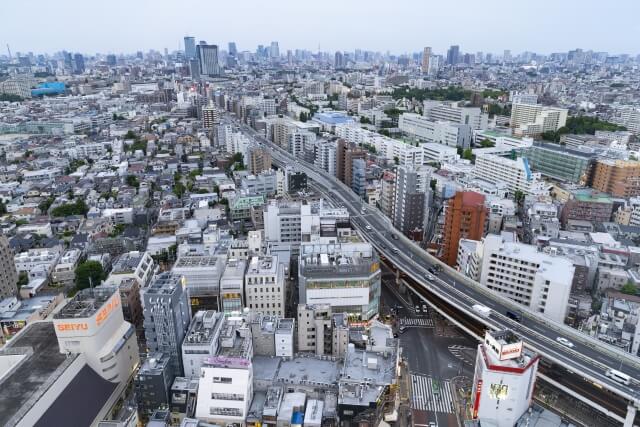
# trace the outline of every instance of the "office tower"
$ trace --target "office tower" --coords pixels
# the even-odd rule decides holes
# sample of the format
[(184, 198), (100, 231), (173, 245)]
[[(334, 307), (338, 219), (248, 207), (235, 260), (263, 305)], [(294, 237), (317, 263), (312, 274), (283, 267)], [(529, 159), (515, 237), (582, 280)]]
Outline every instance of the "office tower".
[(220, 278), (224, 269), (224, 260), (221, 256), (193, 254), (180, 254), (172, 269), (172, 272), (182, 278), (182, 282), (188, 295), (192, 311), (203, 310), (218, 310), (220, 305), (219, 300), (219, 290)]
[(432, 168), (426, 167), (399, 166), (396, 171), (393, 216), (392, 218), (394, 226), (404, 234), (408, 235), (416, 231), (420, 231), (424, 230), (429, 194), (428, 194), (430, 183)]
[(106, 56), (106, 58), (107, 64), (110, 66), (114, 66), (117, 64), (117, 60), (116, 55), (112, 54), (110, 54)]
[(540, 104), (520, 103), (513, 102), (512, 107), (510, 125), (513, 129), (513, 133), (518, 136), (525, 136), (536, 137), (546, 132), (556, 131), (566, 125), (568, 110), (561, 108), (544, 106)]
[(425, 74), (429, 73), (430, 63), (431, 51), (431, 47), (425, 47), (423, 50), (421, 67), (421, 71), (424, 75)]
[(460, 49), (458, 45), (453, 45), (448, 49), (447, 54), (447, 64), (450, 65), (455, 65), (459, 63), (460, 61)]
[(255, 145), (251, 145), (247, 150), (247, 157), (248, 169), (252, 175), (256, 175), (262, 173), (262, 172), (271, 170), (272, 160), (270, 152), (265, 148)]
[(244, 306), (244, 278), (247, 264), (245, 260), (237, 259), (229, 259), (220, 280), (220, 294), (222, 310), (226, 313), (236, 312), (240, 313)]
[(236, 43), (234, 42), (229, 42), (228, 45), (228, 52), (230, 56), (237, 57), (237, 50)]
[(610, 194), (615, 197), (622, 197), (626, 198), (640, 196), (640, 162), (631, 160), (627, 161), (623, 160), (601, 159), (596, 162), (592, 180), (592, 188)]
[(287, 50), (287, 63), (289, 66), (293, 65), (293, 57), (292, 52), (291, 50)]
[(252, 256), (246, 272), (245, 280), (246, 305), (253, 311), (267, 315), (272, 315), (278, 317), (284, 317), (285, 313), (285, 297), (286, 293), (284, 277), (284, 264), (278, 263), (278, 255)]
[(196, 49), (197, 53), (197, 58), (199, 62), (200, 66), (200, 74), (206, 76), (217, 76), (220, 74), (220, 70), (218, 60), (218, 45), (208, 45), (204, 42), (200, 42)]
[(498, 427), (510, 427), (516, 425), (520, 417), (526, 413), (532, 402), (539, 360), (539, 355), (525, 348), (522, 339), (509, 330), (500, 331), (486, 331), (484, 341), (478, 347), (471, 399), (472, 405), (472, 419), (480, 421), (483, 425), (487, 423)]
[(559, 256), (549, 255), (539, 251), (536, 246), (520, 243), (516, 243), (514, 238), (505, 233), (505, 235), (488, 234), (483, 242), (481, 277), (480, 281), (486, 288), (528, 308), (529, 309), (561, 324), (564, 323), (568, 308), (568, 304), (575, 268), (569, 259)]
[(195, 37), (185, 36), (184, 39), (184, 44), (185, 56), (187, 60), (195, 59), (196, 57), (196, 50)]
[(83, 55), (79, 53), (75, 53), (73, 59), (73, 70), (75, 74), (80, 74), (84, 73), (85, 69), (85, 64)]
[(377, 254), (369, 242), (348, 242), (326, 244), (305, 242), (301, 244), (298, 269), (299, 279), (299, 304), (319, 304), (330, 305), (334, 313), (345, 313), (350, 317), (366, 321), (378, 314), (379, 308), (381, 274)]
[(451, 266), (455, 266), (457, 257), (460, 238), (479, 240), (483, 237), (486, 213), (485, 200), (484, 195), (470, 191), (464, 191), (462, 192), (457, 192), (455, 196), (447, 202), (445, 210), (445, 221), (443, 233), (443, 244), (441, 258), (442, 261)]
[(280, 56), (278, 42), (274, 41), (272, 41), (269, 50), (269, 57), (273, 60), (278, 59)]
[(201, 75), (200, 72), (200, 63), (198, 59), (190, 59), (189, 62), (188, 60), (189, 64), (190, 75), (193, 80), (199, 80)]
[(16, 296), (17, 292), (17, 287), (18, 275), (14, 261), (14, 257), (7, 238), (4, 235), (0, 235), (0, 300), (6, 298)]
[(337, 51), (336, 53), (335, 51), (335, 57), (334, 66), (337, 70), (338, 69), (344, 68), (344, 56), (342, 52)]
[(504, 50), (503, 55), (503, 62), (506, 63), (511, 63), (512, 61), (511, 51), (509, 50)]
[(174, 376), (181, 376), (183, 372), (181, 353), (181, 345), (191, 319), (191, 311), (187, 294), (183, 287), (182, 281), (180, 277), (171, 273), (163, 273), (154, 277), (150, 285), (144, 290), (143, 297), (145, 335), (147, 346), (150, 352), (161, 352), (170, 357), (171, 361), (171, 369)]

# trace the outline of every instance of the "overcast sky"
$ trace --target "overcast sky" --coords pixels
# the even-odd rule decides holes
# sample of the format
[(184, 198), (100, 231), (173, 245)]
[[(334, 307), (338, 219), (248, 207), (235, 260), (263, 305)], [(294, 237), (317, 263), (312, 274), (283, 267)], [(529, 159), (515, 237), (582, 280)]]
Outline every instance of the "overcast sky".
[(128, 52), (183, 48), (182, 38), (188, 34), (226, 49), (228, 41), (236, 41), (239, 50), (255, 50), (257, 45), (278, 41), (281, 53), (298, 48), (328, 51), (362, 49), (396, 53), (409, 53), (419, 51), (425, 46), (432, 46), (436, 53), (444, 53), (449, 45), (458, 44), (463, 52), (501, 52), (506, 48), (515, 53), (527, 50), (542, 53), (565, 51), (578, 47), (613, 53), (640, 54), (640, 0), (323, 0), (55, 0), (0, 0), (0, 52), (5, 53), (8, 42), (13, 52), (53, 52), (63, 50), (88, 54)]

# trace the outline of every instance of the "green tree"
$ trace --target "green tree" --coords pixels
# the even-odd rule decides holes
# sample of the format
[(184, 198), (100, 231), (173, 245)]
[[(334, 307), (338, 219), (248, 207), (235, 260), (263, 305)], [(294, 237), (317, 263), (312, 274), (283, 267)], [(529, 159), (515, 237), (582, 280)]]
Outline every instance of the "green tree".
[(17, 285), (18, 289), (27, 284), (28, 284), (29, 280), (28, 273), (25, 271), (21, 271), (18, 278)]
[(175, 183), (173, 188), (173, 192), (178, 198), (182, 198), (186, 190), (186, 188), (183, 183), (179, 181)]
[(126, 178), (126, 184), (132, 187), (139, 188), (140, 184), (139, 180), (138, 179), (135, 175), (128, 175)]
[(50, 197), (46, 199), (39, 203), (38, 207), (41, 213), (45, 214), (46, 213), (47, 213), (52, 203), (53, 203), (55, 199), (54, 197)]
[(488, 138), (484, 138), (479, 144), (482, 148), (494, 147), (495, 145), (495, 143), (489, 139)]
[(514, 200), (519, 204), (520, 204), (524, 201), (525, 197), (525, 195), (522, 191), (518, 190), (517, 189), (514, 193)]
[(76, 267), (75, 274), (75, 284), (76, 290), (81, 290), (93, 286), (98, 286), (106, 276), (102, 266), (99, 262), (89, 260), (81, 263)]
[(23, 98), (17, 95), (3, 93), (1, 94), (0, 95), (0, 102), (4, 101), (11, 102), (20, 102), (24, 100)]
[(398, 156), (394, 156), (394, 158), (393, 159), (395, 164), (398, 165), (399, 163), (399, 158)]
[(620, 290), (622, 293), (630, 295), (635, 295), (639, 292), (638, 291), (637, 287), (632, 283), (631, 282), (627, 282)]
[(299, 121), (303, 122), (307, 122), (307, 114), (303, 111), (304, 112), (300, 112), (299, 117)]
[(5, 215), (7, 213), (7, 209), (5, 204), (4, 201), (0, 200), (0, 215)]
[(360, 116), (360, 123), (363, 124), (371, 124), (371, 123), (370, 119), (364, 116)]
[(431, 181), (430, 179), (430, 187), (434, 192), (436, 191), (437, 181), (436, 179), (432, 179)]
[(472, 161), (474, 156), (473, 157), (472, 149), (470, 148), (468, 148), (463, 151), (462, 158), (466, 160)]
[(64, 217), (72, 215), (85, 215), (90, 210), (84, 201), (79, 198), (73, 203), (69, 203), (58, 206), (52, 210), (51, 215), (54, 217)]

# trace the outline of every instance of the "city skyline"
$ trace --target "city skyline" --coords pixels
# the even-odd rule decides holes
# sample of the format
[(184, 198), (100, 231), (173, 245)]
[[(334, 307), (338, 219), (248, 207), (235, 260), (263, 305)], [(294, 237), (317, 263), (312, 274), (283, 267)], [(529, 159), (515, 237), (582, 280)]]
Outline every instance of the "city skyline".
[[(554, 11), (532, 19), (523, 19), (532, 13), (530, 6), (499, 0), (490, 1), (479, 11), (471, 1), (459, 1), (456, 8), (435, 4), (425, 7), (417, 1), (402, 1), (398, 6), (401, 19), (390, 21), (387, 3), (379, 1), (340, 3), (333, 0), (323, 3), (323, 8), (312, 8), (306, 4), (287, 0), (271, 4), (265, 11), (255, 2), (238, 14), (234, 5), (216, 4), (194, 1), (191, 9), (184, 9), (185, 17), (163, 2), (137, 2), (133, 4), (118, 0), (88, 7), (75, 0), (63, 0), (55, 5), (37, 1), (39, 13), (30, 17), (31, 23), (44, 31), (26, 31), (21, 19), (21, 5), (9, 4), (3, 6), (4, 22), (0, 29), (1, 53), (6, 54), (6, 43), (15, 52), (52, 53), (63, 50), (86, 53), (131, 53), (142, 50), (183, 50), (183, 36), (190, 35), (225, 48), (230, 41), (236, 42), (239, 51), (254, 51), (257, 45), (279, 41), (281, 54), (288, 49), (299, 49), (328, 51), (361, 49), (399, 54), (421, 52), (424, 46), (431, 46), (436, 54), (445, 54), (449, 45), (459, 45), (463, 52), (481, 51), (499, 53), (506, 49), (514, 53), (528, 51), (545, 54), (579, 48), (634, 55), (639, 53), (634, 41), (640, 36), (640, 30), (632, 21), (640, 10), (640, 3), (624, 0), (626, 13), (609, 17), (618, 23), (604, 32), (591, 30), (609, 21), (608, 16), (613, 10), (592, 11), (600, 4), (595, 1), (555, 3), (545, 0), (540, 1), (534, 11)], [(56, 24), (64, 19), (70, 19), (75, 24), (63, 29)], [(41, 37), (42, 32), (49, 33), (49, 37)], [(295, 25), (282, 25), (283, 21)]]

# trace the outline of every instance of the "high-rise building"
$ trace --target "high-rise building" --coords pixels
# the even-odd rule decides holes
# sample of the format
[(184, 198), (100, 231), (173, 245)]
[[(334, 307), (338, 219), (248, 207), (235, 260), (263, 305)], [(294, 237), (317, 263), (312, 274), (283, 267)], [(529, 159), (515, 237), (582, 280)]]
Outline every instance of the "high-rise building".
[(458, 103), (450, 102), (424, 101), (424, 115), (432, 120), (439, 121), (447, 121), (457, 124), (468, 125), (477, 130), (483, 130), (488, 128), (488, 114), (484, 113), (481, 108), (475, 107), (470, 107), (462, 106)]
[(532, 403), (538, 365), (540, 357), (524, 347), (522, 339), (509, 330), (502, 331), (487, 331), (484, 342), (478, 346), (474, 378), (471, 398), (472, 406), (472, 419), (499, 427), (510, 427), (516, 425), (516, 421), (526, 412)]
[(484, 195), (470, 191), (464, 191), (462, 192), (457, 192), (453, 198), (449, 200), (445, 208), (445, 221), (443, 235), (443, 241), (441, 258), (444, 263), (451, 266), (455, 266), (457, 257), (460, 238), (479, 240), (483, 237), (486, 213), (485, 200)]
[(117, 62), (117, 58), (116, 55), (112, 54), (108, 54), (106, 57), (106, 61), (109, 66), (116, 66)]
[(431, 51), (431, 47), (424, 47), (422, 57), (421, 67), (421, 71), (424, 75), (425, 74), (429, 73), (430, 63)]
[(519, 191), (525, 194), (535, 194), (547, 192), (547, 186), (541, 178), (541, 173), (537, 172), (532, 172), (527, 157), (518, 157), (516, 160), (492, 154), (479, 154), (476, 158), (476, 162), (474, 176), (495, 184), (499, 182), (505, 183), (510, 193), (514, 194)]
[(206, 359), (216, 355), (219, 347), (219, 340), (224, 320), (223, 313), (211, 310), (205, 311), (198, 311), (194, 316), (186, 336), (182, 344), (182, 356), (186, 378), (198, 378), (200, 375), (200, 370)]
[(79, 53), (74, 54), (73, 68), (73, 72), (76, 74), (80, 74), (84, 73), (85, 69), (85, 63), (83, 55)]
[(458, 45), (451, 45), (447, 52), (447, 64), (450, 65), (455, 65), (459, 63), (460, 61), (460, 49)]
[(185, 36), (184, 39), (184, 47), (185, 55), (186, 59), (190, 60), (192, 59), (196, 59), (196, 50), (195, 37)]
[(145, 335), (148, 348), (150, 352), (161, 352), (169, 356), (171, 360), (171, 370), (175, 376), (181, 376), (183, 372), (181, 353), (181, 345), (191, 320), (191, 311), (187, 294), (183, 288), (182, 279), (178, 276), (171, 273), (163, 273), (154, 277), (150, 285), (144, 289), (143, 298)]
[(200, 63), (198, 59), (192, 59), (188, 60), (190, 75), (193, 80), (199, 80), (200, 78)]
[(538, 136), (546, 132), (556, 131), (565, 126), (567, 118), (568, 110), (561, 108), (544, 106), (540, 104), (522, 103), (517, 103), (513, 102), (512, 107), (510, 125), (515, 135), (520, 136)]
[(245, 276), (246, 305), (253, 311), (267, 315), (272, 315), (278, 317), (284, 317), (285, 311), (285, 297), (286, 293), (284, 275), (284, 265), (278, 262), (278, 255), (271, 256), (257, 256), (251, 257)]
[(252, 145), (247, 148), (247, 157), (248, 169), (252, 175), (257, 175), (265, 171), (271, 170), (272, 164), (272, 160), (270, 152), (266, 149), (262, 147), (256, 145)]
[(229, 42), (228, 45), (228, 53), (230, 56), (237, 57), (237, 50), (236, 43), (234, 42)]
[(610, 194), (615, 197), (621, 197), (626, 198), (640, 196), (640, 162), (631, 160), (627, 161), (621, 160), (601, 159), (596, 162), (593, 174), (592, 183), (592, 187), (597, 190)]
[(170, 389), (175, 377), (171, 364), (171, 358), (166, 354), (158, 352), (156, 353), (149, 353), (136, 375), (135, 383), (137, 404), (139, 413), (146, 418), (150, 417), (156, 409), (163, 406), (167, 406), (170, 402)]
[(207, 76), (216, 76), (220, 75), (220, 70), (218, 58), (218, 45), (209, 45), (202, 41), (197, 47), (197, 58), (199, 62), (200, 66), (200, 74)]
[(336, 156), (336, 177), (346, 185), (352, 187), (353, 167), (353, 160), (359, 158), (366, 159), (366, 153), (361, 149), (356, 147), (342, 139), (339, 139), (337, 143)]
[(7, 238), (3, 235), (0, 235), (0, 300), (10, 297), (16, 296), (17, 292), (17, 287), (18, 275), (14, 261), (14, 257)]
[(338, 51), (335, 52), (335, 57), (334, 66), (336, 69), (340, 69), (344, 68), (344, 56), (342, 52)]
[(217, 107), (216, 108), (211, 101), (208, 106), (202, 106), (202, 113), (203, 127), (208, 130), (212, 130), (219, 124), (220, 120), (220, 113)]
[(424, 230), (429, 198), (429, 190), (432, 168), (428, 167), (423, 167), (400, 166), (396, 169), (393, 217), (393, 225), (404, 234), (408, 235), (416, 231)]
[(486, 288), (528, 308), (532, 311), (543, 315), (547, 318), (562, 324), (567, 314), (569, 298), (574, 275), (575, 268), (569, 259), (559, 256), (549, 255), (539, 251), (536, 246), (516, 242), (512, 235), (507, 232), (503, 235), (488, 234), (483, 241), (481, 277), (480, 281)]
[(279, 59), (280, 55), (279, 50), (279, 46), (277, 41), (272, 41), (269, 50), (269, 56), (272, 60), (276, 60)]

